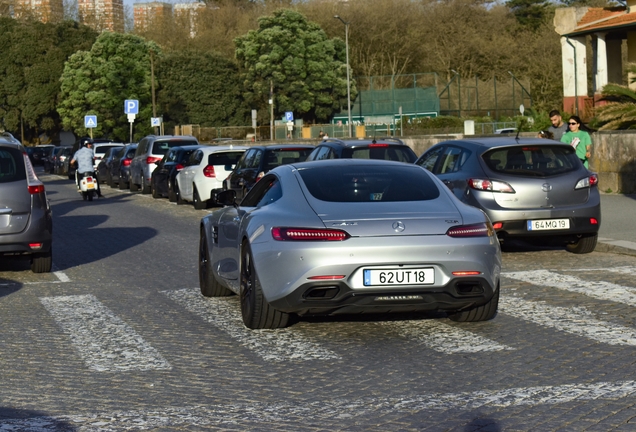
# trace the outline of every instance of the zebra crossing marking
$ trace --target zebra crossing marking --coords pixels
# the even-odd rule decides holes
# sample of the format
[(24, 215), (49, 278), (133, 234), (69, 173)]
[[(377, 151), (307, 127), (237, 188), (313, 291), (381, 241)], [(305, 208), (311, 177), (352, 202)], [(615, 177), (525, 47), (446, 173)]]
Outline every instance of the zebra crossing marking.
[(117, 371), (171, 369), (170, 364), (132, 328), (101, 303), (94, 295), (75, 295), (71, 296), (43, 297), (39, 300), (70, 339), (72, 344), (83, 359), (89, 369), (101, 372), (106, 371)]
[(330, 350), (323, 347), (291, 328), (272, 330), (251, 330), (246, 328), (243, 323), (237, 301), (235, 297), (207, 298), (202, 297), (197, 289), (181, 289), (172, 291), (161, 291), (169, 298), (216, 327), (225, 332), (242, 345), (261, 356), (265, 361), (314, 360), (338, 359), (341, 357)]

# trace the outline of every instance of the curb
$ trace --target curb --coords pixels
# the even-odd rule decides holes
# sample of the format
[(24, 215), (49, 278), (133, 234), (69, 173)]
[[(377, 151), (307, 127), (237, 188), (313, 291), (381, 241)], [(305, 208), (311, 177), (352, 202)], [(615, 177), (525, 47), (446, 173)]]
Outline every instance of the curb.
[(594, 250), (596, 252), (602, 252), (619, 254), (626, 255), (636, 256), (636, 243), (627, 241), (620, 240), (604, 239), (599, 239), (599, 240)]

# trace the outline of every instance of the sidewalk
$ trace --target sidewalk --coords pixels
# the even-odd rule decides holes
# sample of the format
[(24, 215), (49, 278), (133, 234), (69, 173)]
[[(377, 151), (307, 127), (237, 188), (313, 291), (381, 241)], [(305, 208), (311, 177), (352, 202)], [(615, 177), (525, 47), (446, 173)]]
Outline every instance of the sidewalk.
[(636, 195), (601, 194), (601, 210), (602, 216), (601, 225), (598, 242), (595, 251), (606, 252), (636, 256)]

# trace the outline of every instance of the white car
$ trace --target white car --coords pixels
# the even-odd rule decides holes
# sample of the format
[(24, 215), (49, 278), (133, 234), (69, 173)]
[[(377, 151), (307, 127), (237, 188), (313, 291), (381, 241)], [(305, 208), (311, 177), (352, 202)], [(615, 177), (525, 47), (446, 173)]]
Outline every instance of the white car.
[(99, 164), (109, 149), (115, 147), (122, 147), (125, 145), (122, 143), (116, 143), (110, 142), (108, 143), (94, 143), (93, 145), (94, 159), (93, 157), (94, 163), (94, 170), (96, 171)]
[(205, 209), (210, 204), (216, 204), (216, 194), (223, 190), (223, 182), (234, 169), (236, 164), (243, 154), (249, 147), (241, 146), (211, 146), (198, 149), (191, 154), (184, 168), (176, 175), (175, 188), (177, 196), (177, 203), (192, 202), (196, 209)]

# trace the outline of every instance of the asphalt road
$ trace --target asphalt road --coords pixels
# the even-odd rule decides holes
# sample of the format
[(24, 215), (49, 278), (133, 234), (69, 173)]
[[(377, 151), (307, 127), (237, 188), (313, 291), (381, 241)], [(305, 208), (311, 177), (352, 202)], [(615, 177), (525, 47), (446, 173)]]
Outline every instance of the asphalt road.
[[(23, 431), (67, 430), (72, 431), (202, 430), (375, 431), (398, 430), (465, 431), (632, 430), (636, 428), (636, 381), (634, 377), (636, 338), (636, 256), (602, 252), (576, 256), (561, 249), (518, 249), (504, 253), (501, 310), (494, 320), (482, 323), (454, 323), (440, 315), (372, 316), (302, 319), (287, 330), (247, 331), (242, 324), (236, 297), (205, 299), (198, 292), (197, 261), (198, 221), (207, 212), (105, 187), (106, 199), (83, 203), (70, 181), (42, 174), (54, 211), (54, 273), (34, 276), (25, 262), (3, 259), (0, 264), (0, 430)], [(631, 223), (617, 209), (628, 211), (634, 204), (625, 197), (603, 196), (603, 237), (624, 239)]]

